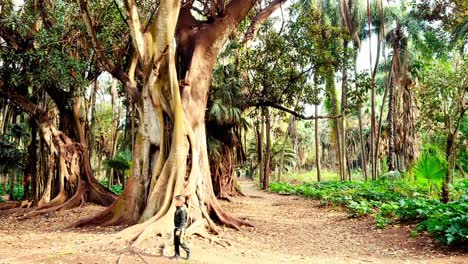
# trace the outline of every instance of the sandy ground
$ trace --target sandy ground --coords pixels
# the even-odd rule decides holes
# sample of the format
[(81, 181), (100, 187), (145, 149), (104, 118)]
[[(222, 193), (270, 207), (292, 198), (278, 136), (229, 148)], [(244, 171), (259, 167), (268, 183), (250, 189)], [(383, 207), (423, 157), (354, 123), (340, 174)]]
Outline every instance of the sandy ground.
[[(231, 246), (222, 246), (208, 239), (194, 238), (189, 239), (188, 243), (194, 253), (191, 261), (179, 260), (180, 263), (409, 263), (468, 263), (468, 253), (466, 249), (450, 250), (422, 234), (413, 239), (410, 235), (411, 226), (392, 226), (384, 230), (376, 229), (371, 219), (350, 219), (338, 208), (323, 208), (318, 201), (292, 196), (285, 196), (258, 191), (253, 183), (243, 179), (240, 183), (245, 196), (233, 198), (231, 202), (222, 202), (223, 207), (234, 214), (247, 217), (254, 224), (256, 228), (243, 228), (240, 232), (225, 228), (215, 240), (230, 242)], [(82, 229), (64, 229), (64, 227), (76, 220), (99, 212), (103, 207), (90, 205), (85, 207), (20, 221), (14, 218), (0, 218), (0, 263), (164, 263), (178, 263), (168, 258), (174, 253), (169, 238), (155, 238), (146, 242), (137, 249), (132, 250), (112, 238), (121, 228), (117, 227)]]

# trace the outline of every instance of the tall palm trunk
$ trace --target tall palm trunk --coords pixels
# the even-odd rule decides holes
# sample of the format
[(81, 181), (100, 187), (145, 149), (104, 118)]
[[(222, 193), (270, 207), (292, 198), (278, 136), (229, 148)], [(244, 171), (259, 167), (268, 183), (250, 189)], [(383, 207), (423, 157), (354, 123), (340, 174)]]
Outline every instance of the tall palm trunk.
[(389, 146), (388, 157), (388, 167), (389, 171), (393, 171), (396, 169), (394, 156), (395, 158), (395, 102), (395, 95), (394, 78), (390, 78), (389, 89), (388, 115), (387, 121), (388, 125), (389, 136), (388, 141), (389, 139), (388, 148)]

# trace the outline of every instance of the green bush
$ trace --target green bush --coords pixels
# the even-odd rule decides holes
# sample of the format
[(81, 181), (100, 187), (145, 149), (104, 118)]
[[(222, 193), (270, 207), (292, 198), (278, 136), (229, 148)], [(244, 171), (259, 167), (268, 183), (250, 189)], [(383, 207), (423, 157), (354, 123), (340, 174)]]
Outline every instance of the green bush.
[(0, 185), (0, 196), (3, 195), (7, 195), (8, 193), (3, 187), (3, 185)]
[(419, 222), (418, 229), (422, 231), (426, 231), (440, 241), (446, 244), (462, 243), (468, 240), (468, 179), (457, 182), (451, 186), (451, 193), (455, 193), (452, 197), (459, 197), (459, 200), (446, 204), (442, 204), (431, 196), (431, 191), (426, 186), (415, 181), (410, 181), (398, 179), (364, 182), (339, 182), (335, 181), (316, 183), (305, 183), (301, 185), (293, 185), (286, 183), (270, 183), (270, 191), (283, 194), (299, 195), (320, 200), (322, 205), (336, 205), (345, 207), (350, 217), (360, 217), (370, 215), (374, 217), (376, 226), (383, 229), (394, 221), (413, 222)]
[(427, 219), (418, 225), (420, 231), (426, 231), (432, 235), (438, 240), (446, 244), (451, 244), (458, 243), (460, 244), (468, 242), (468, 195), (459, 200), (454, 202), (450, 202), (446, 204), (440, 204), (429, 210)]
[[(112, 185), (110, 188), (110, 192), (111, 190), (114, 194), (119, 195), (121, 194), (123, 190), (123, 186), (120, 184), (118, 185)], [(104, 181), (100, 181), (101, 185), (105, 186), (106, 188), (108, 185), (108, 180), (102, 180)]]
[[(18, 201), (22, 200), (24, 195), (24, 190), (23, 186), (19, 184), (15, 184), (13, 192), (13, 200)], [(1, 187), (0, 185), (0, 195), (9, 195), (10, 188), (10, 184), (8, 183), (5, 190), (2, 185)]]
[(110, 187), (110, 190), (116, 194), (116, 195), (120, 195), (121, 194), (123, 190), (123, 186), (121, 185), (114, 185)]

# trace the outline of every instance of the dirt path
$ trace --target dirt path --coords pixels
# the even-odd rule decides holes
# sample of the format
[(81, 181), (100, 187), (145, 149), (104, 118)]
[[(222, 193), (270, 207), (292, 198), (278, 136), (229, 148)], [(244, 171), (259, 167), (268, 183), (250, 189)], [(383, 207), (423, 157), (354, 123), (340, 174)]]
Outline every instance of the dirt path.
[[(253, 183), (247, 180), (241, 180), (240, 184), (246, 196), (233, 198), (232, 202), (222, 202), (224, 208), (238, 215), (248, 217), (257, 228), (244, 228), (239, 232), (226, 228), (217, 239), (230, 242), (232, 246), (224, 247), (204, 239), (192, 238), (188, 242), (194, 253), (191, 261), (179, 261), (183, 263), (411, 263), (468, 263), (468, 253), (459, 251), (448, 251), (425, 236), (410, 237), (411, 226), (392, 226), (385, 230), (375, 229), (371, 219), (348, 219), (346, 214), (336, 209), (321, 207), (318, 201), (291, 196), (284, 196), (258, 191)], [(111, 234), (115, 234), (120, 229), (115, 227), (105, 228), (62, 230), (63, 227), (80, 218), (94, 214), (103, 208), (96, 206), (87, 207), (35, 218), (25, 221), (9, 218), (0, 218), (0, 263), (177, 263), (164, 256), (171, 256), (173, 252), (170, 242), (166, 242), (163, 249), (160, 245), (161, 240), (147, 241), (136, 253), (110, 239)]]

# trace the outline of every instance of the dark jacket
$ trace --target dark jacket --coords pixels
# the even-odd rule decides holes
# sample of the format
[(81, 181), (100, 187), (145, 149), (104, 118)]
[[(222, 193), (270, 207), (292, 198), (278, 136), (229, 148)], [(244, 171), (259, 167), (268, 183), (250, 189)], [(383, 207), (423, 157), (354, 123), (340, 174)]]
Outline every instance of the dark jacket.
[(176, 207), (176, 209), (174, 217), (174, 223), (175, 229), (176, 229), (180, 230), (185, 229), (187, 222), (187, 212), (185, 207), (183, 206), (179, 206), (181, 207)]

